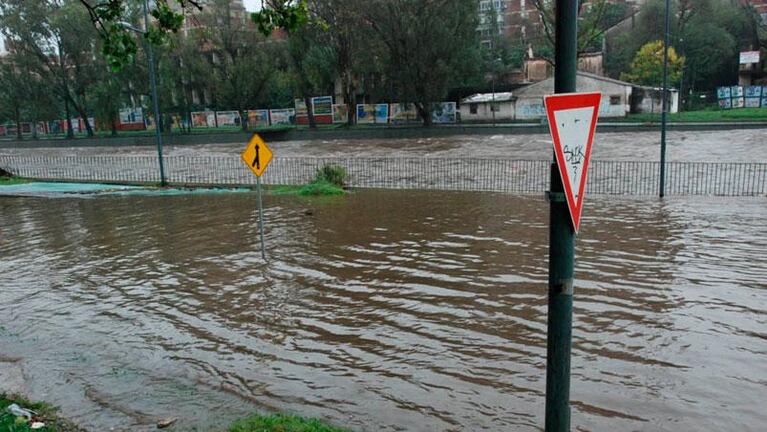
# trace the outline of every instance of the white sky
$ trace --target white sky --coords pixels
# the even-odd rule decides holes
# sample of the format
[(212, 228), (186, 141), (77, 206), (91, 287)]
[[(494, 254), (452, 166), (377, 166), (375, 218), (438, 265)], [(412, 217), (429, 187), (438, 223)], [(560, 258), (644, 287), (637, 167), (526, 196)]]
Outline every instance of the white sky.
[(251, 11), (255, 11), (259, 9), (260, 9), (261, 4), (261, 0), (244, 0), (243, 2), (246, 9), (246, 10)]

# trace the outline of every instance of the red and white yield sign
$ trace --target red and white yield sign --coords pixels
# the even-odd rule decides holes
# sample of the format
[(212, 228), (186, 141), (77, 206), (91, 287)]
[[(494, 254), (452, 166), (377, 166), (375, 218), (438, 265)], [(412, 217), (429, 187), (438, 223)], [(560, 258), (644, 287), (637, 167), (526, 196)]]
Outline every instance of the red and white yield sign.
[(571, 93), (554, 95), (545, 97), (545, 104), (550, 131), (553, 141), (558, 166), (575, 232), (578, 232), (588, 168), (601, 97), (601, 93)]

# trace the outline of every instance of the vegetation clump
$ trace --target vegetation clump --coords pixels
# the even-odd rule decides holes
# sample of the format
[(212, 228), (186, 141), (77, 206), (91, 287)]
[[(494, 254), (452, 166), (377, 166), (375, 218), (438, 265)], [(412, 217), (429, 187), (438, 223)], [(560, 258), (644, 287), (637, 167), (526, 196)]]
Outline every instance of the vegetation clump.
[(348, 174), (345, 168), (337, 165), (327, 164), (317, 170), (314, 180), (310, 183), (299, 188), (298, 194), (302, 196), (322, 196), (341, 195), (345, 193), (344, 189), (348, 178)]
[(346, 430), (334, 427), (315, 419), (306, 419), (296, 416), (281, 414), (276, 414), (272, 415), (254, 415), (236, 422), (229, 428), (229, 432), (347, 432)]
[[(19, 396), (12, 395), (0, 394), (0, 431), (23, 432), (33, 431), (42, 432), (81, 432), (82, 430), (73, 424), (56, 416), (56, 409), (44, 403), (38, 402), (32, 402)], [(24, 417), (17, 417), (8, 411), (8, 406), (15, 404), (24, 409), (33, 411), (34, 415), (31, 420)], [(31, 428), (32, 422), (39, 422), (44, 424), (44, 427), (36, 429)]]

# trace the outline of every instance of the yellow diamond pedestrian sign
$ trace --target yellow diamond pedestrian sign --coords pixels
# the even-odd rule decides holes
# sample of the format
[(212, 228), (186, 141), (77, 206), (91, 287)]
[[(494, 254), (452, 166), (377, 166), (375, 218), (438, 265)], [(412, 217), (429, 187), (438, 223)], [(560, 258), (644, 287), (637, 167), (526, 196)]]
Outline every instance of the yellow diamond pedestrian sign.
[(254, 134), (245, 150), (241, 154), (242, 160), (255, 175), (259, 177), (263, 174), (273, 157), (273, 154), (271, 150), (261, 138), (258, 134)]

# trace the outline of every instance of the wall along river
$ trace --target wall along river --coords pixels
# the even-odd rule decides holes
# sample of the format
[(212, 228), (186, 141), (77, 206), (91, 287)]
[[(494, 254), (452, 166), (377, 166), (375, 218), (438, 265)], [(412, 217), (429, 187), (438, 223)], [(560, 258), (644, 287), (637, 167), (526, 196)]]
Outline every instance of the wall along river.
[[(260, 259), (253, 193), (164, 196), (0, 197), (0, 364), (20, 368), (30, 395), (62, 407), (64, 413), (92, 430), (153, 430), (156, 419), (178, 415), (180, 430), (219, 428), (254, 411), (280, 410), (316, 417), (360, 431), (542, 430), (544, 407), (548, 207), (542, 198), (483, 193), (361, 190), (344, 197), (312, 199), (283, 196), (266, 196), (267, 264)], [(685, 431), (758, 430), (766, 424), (767, 360), (767, 207), (763, 198), (713, 198), (633, 199), (595, 196), (588, 198), (577, 250), (572, 372), (573, 429), (584, 431)]]

